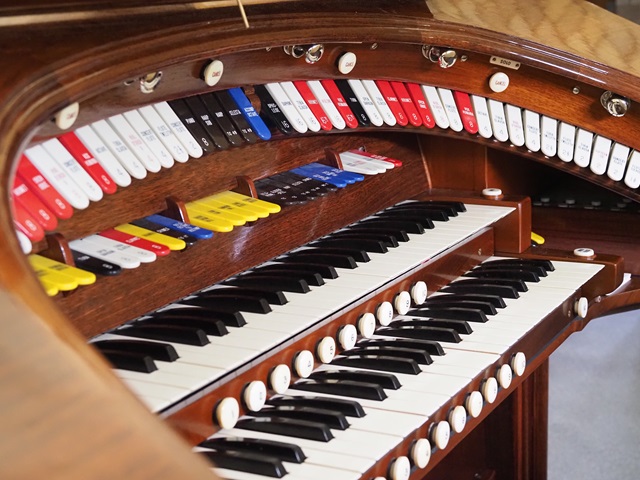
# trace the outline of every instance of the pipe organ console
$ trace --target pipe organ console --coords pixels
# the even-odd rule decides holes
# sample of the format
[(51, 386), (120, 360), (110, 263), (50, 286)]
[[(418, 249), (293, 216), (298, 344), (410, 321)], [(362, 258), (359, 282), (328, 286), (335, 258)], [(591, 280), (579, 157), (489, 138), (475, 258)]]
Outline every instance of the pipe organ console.
[(639, 108), (640, 64), (633, 54), (640, 40), (639, 28), (593, 5), (578, 1), (327, 1), (323, 2), (252, 0), (125, 2), (30, 2), (0, 9), (4, 64), (1, 74), (0, 154), (5, 201), (0, 204), (2, 329), (0, 355), (0, 477), (5, 478), (87, 478), (366, 479), (545, 479), (549, 355), (592, 318), (639, 303), (640, 258), (636, 251), (640, 173)]

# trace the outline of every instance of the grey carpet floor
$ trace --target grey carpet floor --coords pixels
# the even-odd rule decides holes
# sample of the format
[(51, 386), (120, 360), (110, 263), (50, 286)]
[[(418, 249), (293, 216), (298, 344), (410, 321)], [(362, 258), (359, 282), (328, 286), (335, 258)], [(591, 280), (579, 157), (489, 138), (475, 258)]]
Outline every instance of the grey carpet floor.
[(614, 315), (594, 320), (582, 331), (571, 336), (550, 358), (549, 430), (549, 480), (633, 480), (640, 479), (640, 311)]

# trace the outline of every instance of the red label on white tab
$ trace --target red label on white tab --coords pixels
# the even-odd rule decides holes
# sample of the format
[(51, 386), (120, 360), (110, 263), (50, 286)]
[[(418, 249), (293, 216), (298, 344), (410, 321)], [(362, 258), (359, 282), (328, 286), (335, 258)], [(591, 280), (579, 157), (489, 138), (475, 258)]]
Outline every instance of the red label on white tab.
[(409, 122), (404, 110), (400, 104), (400, 102), (390, 83), (386, 81), (377, 80), (375, 83), (380, 91), (392, 112), (396, 118), (398, 124), (405, 127)]
[(14, 221), (19, 230), (23, 232), (31, 241), (36, 242), (42, 240), (45, 234), (42, 228), (31, 214), (18, 202), (12, 202)]
[(378, 155), (355, 149), (357, 150), (349, 150), (350, 153), (352, 153), (369, 158), (377, 160), (384, 161), (391, 163), (396, 167), (401, 167), (403, 163), (399, 160), (388, 157), (382, 155)]
[(69, 132), (57, 138), (79, 163), (83, 168), (100, 187), (105, 193), (112, 194), (116, 192), (117, 186), (113, 180), (98, 161), (94, 157), (76, 135), (74, 132)]
[(332, 126), (331, 122), (318, 101), (305, 81), (296, 81), (292, 82), (320, 124), (321, 128), (324, 130), (331, 130)]
[(38, 197), (30, 190), (20, 176), (15, 176), (12, 191), (14, 201), (21, 204), (35, 219), (45, 231), (53, 231), (58, 225), (57, 219), (54, 215)]
[(409, 122), (414, 126), (422, 126), (422, 120), (411, 97), (404, 84), (400, 82), (390, 82), (391, 87), (399, 99), (400, 103), (408, 118)]
[(465, 130), (472, 134), (478, 133), (478, 124), (474, 112), (470, 97), (467, 93), (456, 91), (452, 92)]
[(329, 79), (321, 80), (321, 83), (327, 93), (344, 119), (348, 127), (355, 128), (358, 126), (358, 121), (348, 105), (334, 81)]
[(109, 229), (99, 233), (100, 236), (131, 245), (154, 253), (158, 256), (165, 256), (169, 254), (171, 250), (167, 246), (122, 232), (114, 229)]
[(33, 193), (38, 196), (42, 201), (58, 218), (67, 219), (71, 217), (73, 213), (73, 209), (70, 205), (51, 184), (47, 181), (33, 164), (23, 155), (18, 165), (17, 173)]
[(433, 115), (424, 96), (421, 86), (414, 83), (407, 83), (406, 87), (421, 117), (423, 125), (428, 128), (435, 128), (436, 123)]

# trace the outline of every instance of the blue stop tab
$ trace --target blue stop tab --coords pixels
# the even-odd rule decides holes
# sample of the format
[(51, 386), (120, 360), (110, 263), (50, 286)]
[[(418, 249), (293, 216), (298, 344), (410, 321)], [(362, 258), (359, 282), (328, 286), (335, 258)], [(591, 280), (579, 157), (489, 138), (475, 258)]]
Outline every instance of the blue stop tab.
[(244, 92), (239, 86), (228, 90), (228, 92), (241, 110), (243, 115), (254, 131), (261, 139), (268, 140), (271, 138), (271, 134), (270, 130), (256, 111)]
[(209, 239), (213, 237), (213, 232), (209, 230), (186, 223), (167, 217), (158, 214), (153, 214), (144, 218), (150, 221), (178, 232), (185, 233), (197, 239)]

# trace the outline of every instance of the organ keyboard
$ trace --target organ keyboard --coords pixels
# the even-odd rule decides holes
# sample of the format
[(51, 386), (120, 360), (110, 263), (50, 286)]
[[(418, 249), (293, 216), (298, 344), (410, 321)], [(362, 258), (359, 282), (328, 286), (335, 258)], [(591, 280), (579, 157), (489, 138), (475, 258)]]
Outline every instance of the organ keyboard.
[[(192, 3), (165, 1), (152, 5), (130, 0), (117, 7), (81, 2), (0, 7), (8, 68), (2, 71), (2, 173), (8, 194), (1, 206), (3, 338), (2, 343), (0, 477), (33, 478), (44, 474), (59, 478), (229, 478), (343, 479), (545, 478), (548, 357), (565, 339), (599, 315), (639, 303), (636, 210), (640, 180), (635, 100), (640, 66), (624, 52), (621, 37), (635, 45), (640, 39), (637, 28), (594, 6), (573, 0), (560, 2), (571, 14), (556, 18), (558, 2), (485, 2), (454, 1), (283, 2), (261, 1)], [(28, 28), (29, 42), (15, 44)]]

